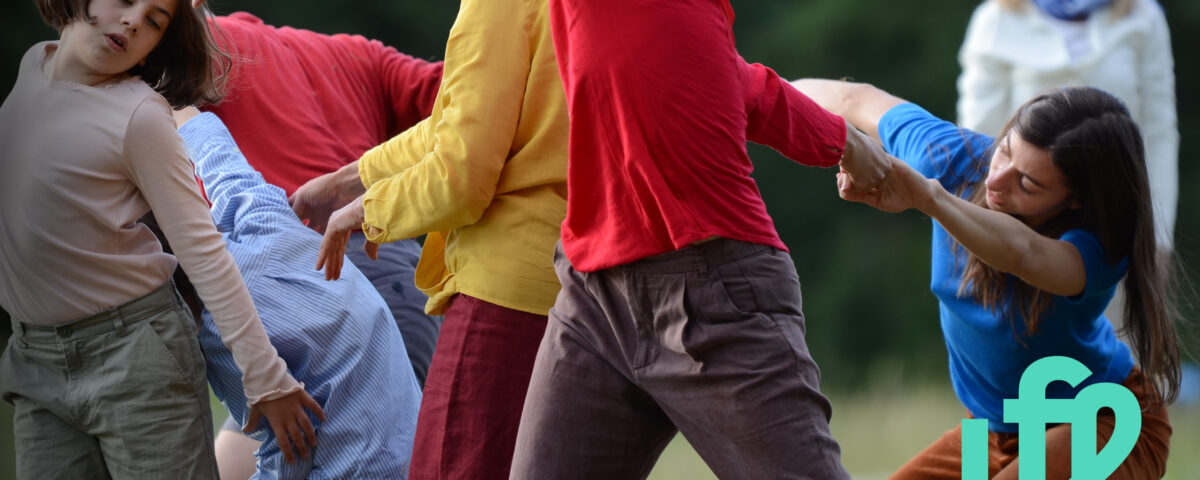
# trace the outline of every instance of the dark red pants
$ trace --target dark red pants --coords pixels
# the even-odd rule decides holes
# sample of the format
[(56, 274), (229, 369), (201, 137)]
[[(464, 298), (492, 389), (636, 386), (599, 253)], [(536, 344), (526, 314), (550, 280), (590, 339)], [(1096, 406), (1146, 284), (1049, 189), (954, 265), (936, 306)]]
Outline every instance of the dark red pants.
[(459, 293), (453, 298), (445, 315), (425, 386), (417, 427), (409, 479), (508, 479), (518, 425), (536, 353), (547, 323), (547, 317), (506, 308)]

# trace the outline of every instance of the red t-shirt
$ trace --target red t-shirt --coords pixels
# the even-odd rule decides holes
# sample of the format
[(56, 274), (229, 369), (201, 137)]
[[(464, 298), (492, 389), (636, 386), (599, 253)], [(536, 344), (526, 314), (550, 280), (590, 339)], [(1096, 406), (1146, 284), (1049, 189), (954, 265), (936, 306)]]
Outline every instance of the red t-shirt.
[(746, 140), (769, 145), (793, 160), (806, 165), (831, 166), (839, 162), (845, 142), (845, 122), (839, 117), (827, 112), (762, 65), (746, 63), (736, 51), (732, 28), (733, 12), (727, 0), (678, 0), (673, 2), (549, 0), (557, 58), (566, 93), (570, 118), (568, 208), (562, 231), (563, 249), (574, 267), (581, 271), (595, 271), (678, 249), (714, 236), (784, 248), (751, 175), (753, 167), (746, 150)]
[(442, 64), (415, 59), (382, 44), (356, 35), (327, 35), (289, 27), (275, 28), (245, 12), (216, 18), (218, 44), (235, 58), (227, 97), (218, 105), (204, 108), (217, 114), (227, 126), (250, 164), (260, 171), (268, 182), (281, 187), (289, 194), (305, 182), (358, 159), (366, 151), (401, 132), (430, 114), (441, 78)]

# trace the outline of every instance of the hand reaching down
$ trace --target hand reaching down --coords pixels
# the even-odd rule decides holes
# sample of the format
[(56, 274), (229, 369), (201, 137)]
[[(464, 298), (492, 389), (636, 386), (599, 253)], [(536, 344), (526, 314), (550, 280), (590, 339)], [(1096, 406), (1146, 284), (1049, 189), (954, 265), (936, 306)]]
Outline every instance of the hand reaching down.
[(309, 447), (317, 446), (317, 439), (313, 425), (305, 412), (306, 408), (322, 421), (326, 420), (325, 415), (320, 405), (304, 390), (297, 391), (282, 397), (271, 400), (261, 400), (251, 406), (248, 420), (243, 429), (243, 433), (249, 433), (257, 427), (261, 419), (266, 419), (276, 438), (287, 462), (293, 463), (297, 452), (303, 459), (309, 456)]
[[(326, 280), (336, 280), (340, 278), (340, 274), (345, 258), (346, 247), (350, 233), (361, 228), (365, 217), (362, 195), (331, 214), (328, 223), (325, 227), (317, 262), (316, 269), (321, 271), (324, 267)], [(368, 241), (364, 244), (364, 250), (372, 260), (377, 259), (378, 244)]]

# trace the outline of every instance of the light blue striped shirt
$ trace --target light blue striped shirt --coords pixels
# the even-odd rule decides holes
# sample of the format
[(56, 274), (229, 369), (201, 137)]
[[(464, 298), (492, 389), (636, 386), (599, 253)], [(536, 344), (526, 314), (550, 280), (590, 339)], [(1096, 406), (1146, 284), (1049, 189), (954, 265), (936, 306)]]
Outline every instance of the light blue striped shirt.
[[(319, 444), (308, 460), (287, 465), (265, 420), (250, 436), (264, 442), (258, 453), (258, 472), (254, 478), (406, 478), (421, 395), (402, 340), (389, 309), (372, 285), (349, 260), (344, 263), (341, 280), (325, 281), (323, 273), (314, 269), (322, 236), (304, 226), (291, 210), (283, 190), (267, 183), (245, 160), (223, 123), (212, 113), (202, 113), (179, 128), (211, 204), (213, 218), (241, 272), (270, 339), (290, 371), (323, 408), (328, 419), (320, 424), (314, 419)], [(207, 375), (213, 390), (241, 426), (248, 413), (239, 370), (217, 332), (208, 311), (204, 312), (200, 339), (207, 361)]]

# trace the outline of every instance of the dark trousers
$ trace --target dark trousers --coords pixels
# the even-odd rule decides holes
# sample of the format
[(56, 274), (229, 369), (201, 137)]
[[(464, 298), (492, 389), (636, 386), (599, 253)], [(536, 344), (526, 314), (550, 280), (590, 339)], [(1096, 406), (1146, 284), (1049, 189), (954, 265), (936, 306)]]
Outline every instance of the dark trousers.
[(840, 451), (828, 428), (832, 407), (819, 390), (819, 371), (807, 348), (798, 279), (789, 255), (772, 247), (719, 239), (591, 274), (575, 271), (559, 248), (554, 259), (562, 287), (540, 347), (521, 420), (511, 479), (585, 478), (608, 479), (644, 478), (678, 428), (720, 479), (801, 478), (826, 479), (849, 478), (840, 461)]

